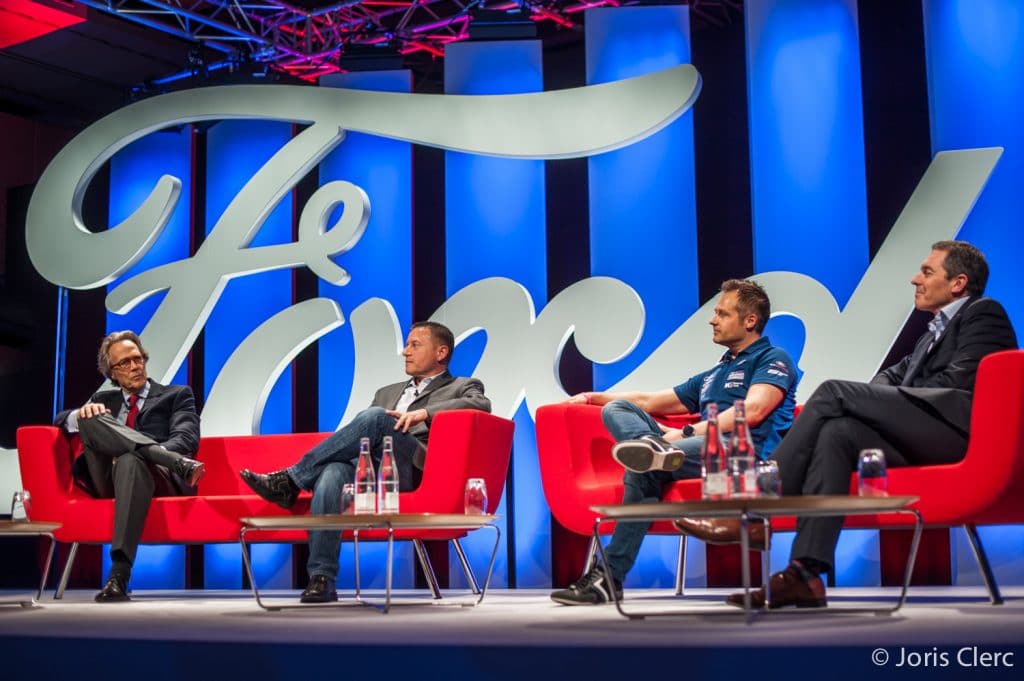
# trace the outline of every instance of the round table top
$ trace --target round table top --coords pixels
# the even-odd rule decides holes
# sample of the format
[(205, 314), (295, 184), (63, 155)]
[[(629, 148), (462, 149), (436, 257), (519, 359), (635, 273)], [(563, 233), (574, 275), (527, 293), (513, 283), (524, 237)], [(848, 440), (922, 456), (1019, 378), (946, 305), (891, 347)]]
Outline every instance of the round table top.
[(46, 522), (39, 522), (17, 521), (4, 520), (0, 522), (0, 534), (44, 534), (52, 532), (60, 528), (62, 523)]
[(310, 530), (323, 529), (353, 530), (360, 529), (427, 529), (475, 529), (492, 523), (498, 516), (487, 514), (473, 514), (398, 513), (399, 514), (352, 514), (248, 517), (241, 519), (242, 524), (251, 529), (306, 529)]
[(609, 519), (673, 519), (685, 516), (702, 517), (738, 517), (744, 513), (763, 516), (870, 514), (903, 510), (920, 498), (915, 496), (876, 496), (866, 497), (843, 495), (809, 495), (805, 496), (741, 498), (720, 500), (696, 500), (692, 501), (592, 506), (592, 510), (602, 517)]

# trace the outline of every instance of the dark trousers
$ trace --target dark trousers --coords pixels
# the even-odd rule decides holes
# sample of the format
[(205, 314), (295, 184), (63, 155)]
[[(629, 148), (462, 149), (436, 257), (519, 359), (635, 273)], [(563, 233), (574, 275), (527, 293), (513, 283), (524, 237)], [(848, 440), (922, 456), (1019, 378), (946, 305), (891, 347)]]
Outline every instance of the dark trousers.
[[(869, 448), (882, 449), (889, 467), (951, 463), (962, 459), (966, 452), (967, 440), (962, 433), (899, 391), (897, 387), (831, 379), (819, 386), (771, 457), (778, 462), (784, 495), (848, 494), (851, 473), (856, 471), (859, 451)], [(793, 559), (810, 558), (831, 566), (844, 518), (798, 518), (797, 535), (790, 554)]]
[(79, 430), (84, 450), (74, 469), (77, 482), (94, 496), (101, 498), (114, 498), (115, 513), (110, 555), (112, 559), (122, 569), (133, 564), (150, 503), (154, 496), (180, 496), (194, 494), (195, 490), (189, 487), (170, 470), (181, 455), (165, 449), (146, 435), (124, 425), (109, 415), (79, 420)]

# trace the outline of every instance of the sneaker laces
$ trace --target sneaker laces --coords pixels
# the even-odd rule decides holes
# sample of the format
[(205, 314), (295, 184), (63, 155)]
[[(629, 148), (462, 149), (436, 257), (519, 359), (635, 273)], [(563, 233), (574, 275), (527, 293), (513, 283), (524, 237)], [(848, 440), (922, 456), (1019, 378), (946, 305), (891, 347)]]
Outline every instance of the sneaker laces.
[(604, 572), (597, 568), (594, 568), (589, 571), (579, 578), (571, 587), (572, 590), (582, 592), (588, 590), (605, 578)]

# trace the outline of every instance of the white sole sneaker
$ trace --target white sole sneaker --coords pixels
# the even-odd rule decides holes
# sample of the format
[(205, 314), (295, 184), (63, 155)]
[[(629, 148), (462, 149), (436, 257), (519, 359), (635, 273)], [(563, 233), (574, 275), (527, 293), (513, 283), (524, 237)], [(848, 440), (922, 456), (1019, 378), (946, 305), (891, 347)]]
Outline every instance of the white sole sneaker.
[(645, 439), (629, 440), (618, 443), (612, 447), (612, 456), (618, 463), (628, 470), (639, 473), (643, 473), (651, 471), (674, 471), (682, 465), (684, 458), (683, 452), (674, 448), (663, 450), (661, 446)]

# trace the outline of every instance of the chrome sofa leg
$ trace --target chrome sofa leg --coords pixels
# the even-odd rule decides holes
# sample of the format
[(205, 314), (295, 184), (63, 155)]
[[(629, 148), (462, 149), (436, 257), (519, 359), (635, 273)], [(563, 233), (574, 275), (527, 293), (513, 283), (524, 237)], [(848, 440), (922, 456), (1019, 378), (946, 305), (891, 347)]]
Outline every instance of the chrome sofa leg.
[(597, 559), (597, 553), (598, 549), (597, 540), (591, 535), (587, 550), (587, 555), (585, 563), (583, 567), (582, 574), (585, 574), (595, 567)]
[(452, 539), (451, 541), (460, 562), (467, 581), (471, 589), (473, 594), (480, 594), (479, 587), (460, 542), (459, 539)]
[(74, 542), (71, 546), (66, 563), (61, 575), (54, 597), (55, 601), (63, 598), (63, 595), (66, 588), (77, 552), (79, 546), (79, 542)]
[(971, 545), (977, 563), (981, 571), (986, 586), (989, 592), (991, 604), (996, 605), (1002, 605), (1004, 602), (997, 583), (981, 541), (980, 537), (974, 524), (966, 524), (964, 527)]
[(421, 539), (413, 539), (414, 549), (431, 591), (434, 599), (441, 599), (441, 595), (435, 572), (425, 547)]

